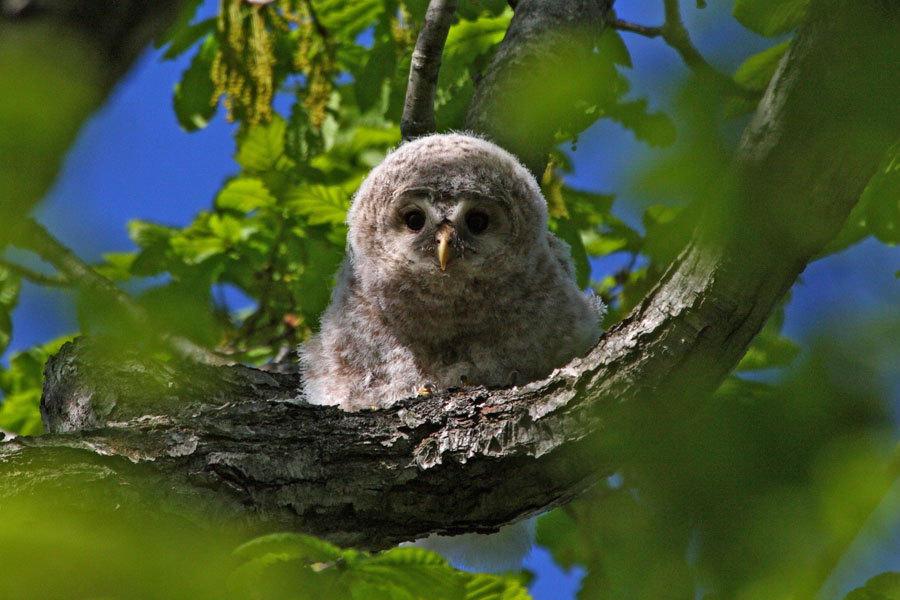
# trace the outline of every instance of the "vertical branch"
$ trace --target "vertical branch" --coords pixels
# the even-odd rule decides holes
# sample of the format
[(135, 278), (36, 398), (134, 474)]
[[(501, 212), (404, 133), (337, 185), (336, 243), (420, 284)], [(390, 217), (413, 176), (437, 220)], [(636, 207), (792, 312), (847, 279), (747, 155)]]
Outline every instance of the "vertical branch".
[(401, 123), (402, 139), (405, 141), (435, 132), (434, 98), (444, 44), (457, 6), (458, 0), (431, 0), (412, 55), (408, 85)]

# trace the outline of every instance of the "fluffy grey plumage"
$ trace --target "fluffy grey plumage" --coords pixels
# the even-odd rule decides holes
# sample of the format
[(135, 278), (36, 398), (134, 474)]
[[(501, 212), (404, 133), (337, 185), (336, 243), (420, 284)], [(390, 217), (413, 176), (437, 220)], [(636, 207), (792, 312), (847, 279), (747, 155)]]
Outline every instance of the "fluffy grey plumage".
[(500, 386), (540, 379), (573, 358), (586, 352), (599, 337), (597, 303), (576, 287), (568, 247), (548, 231), (546, 203), (534, 178), (512, 155), (490, 142), (466, 134), (430, 135), (401, 145), (368, 175), (356, 195), (348, 215), (348, 251), (319, 333), (301, 347), (301, 366), (310, 403), (338, 405), (347, 410), (389, 406), (401, 398), (412, 397), (426, 381), (441, 389), (470, 385)]

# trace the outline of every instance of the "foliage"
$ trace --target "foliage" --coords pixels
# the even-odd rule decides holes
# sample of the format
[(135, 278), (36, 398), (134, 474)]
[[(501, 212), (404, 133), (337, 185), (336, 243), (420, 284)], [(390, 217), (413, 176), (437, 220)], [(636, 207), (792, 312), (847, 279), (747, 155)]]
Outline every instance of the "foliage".
[[(227, 119), (236, 120), (235, 174), (223, 183), (211, 206), (183, 227), (136, 219), (127, 226), (135, 251), (106, 254), (94, 270), (132, 294), (154, 330), (180, 335), (208, 349), (254, 365), (286, 356), (317, 327), (345, 248), (345, 214), (362, 177), (400, 142), (399, 124), (413, 46), (428, 4), (421, 0), (329, 0), (221, 1), (217, 17), (193, 22), (200, 0), (189, 0), (169, 31), (157, 41), (166, 59), (192, 56), (172, 98), (175, 118), (186, 131), (202, 130), (215, 116), (220, 101)], [(710, 589), (719, 597), (767, 598), (793, 591), (811, 596), (888, 483), (883, 466), (890, 461), (882, 393), (867, 386), (874, 347), (897, 338), (895, 321), (878, 322), (865, 343), (827, 340), (805, 351), (782, 333), (783, 309), (777, 310), (696, 422), (649, 423), (640, 415), (627, 415), (618, 448), (621, 472), (574, 503), (549, 514), (539, 522), (539, 539), (563, 568), (585, 567), (580, 598), (692, 598)], [(607, 29), (598, 39), (592, 62), (557, 75), (579, 84), (582, 93), (541, 181), (553, 231), (570, 246), (579, 286), (593, 289), (610, 306), (604, 326), (623, 320), (660, 279), (688, 242), (702, 208), (721, 201), (734, 136), (729, 133), (736, 119), (755, 109), (756, 96), (724, 95), (691, 80), (663, 113), (649, 111), (656, 100), (631, 96), (629, 48), (618, 31)], [(56, 522), (30, 537), (14, 526), (37, 518), (24, 507), (0, 527), (0, 548), (21, 547), (43, 556), (62, 541), (78, 537), (99, 558), (93, 563), (70, 545), (61, 545), (64, 564), (85, 566), (92, 582), (108, 570), (111, 581), (145, 585), (144, 597), (331, 598), (528, 598), (522, 577), (474, 575), (455, 570), (435, 554), (408, 547), (375, 554), (342, 549), (306, 536), (278, 534), (246, 542), (227, 558), (214, 548), (232, 548), (247, 535), (184, 537), (170, 521), (161, 528), (191, 552), (149, 531), (111, 528), (101, 520)], [(436, 118), (439, 130), (461, 129), (477, 82), (504, 36), (514, 13), (504, 0), (462, 1), (447, 39), (436, 94)], [(656, 151), (635, 179), (637, 193), (649, 199), (637, 219), (626, 218), (616, 195), (576, 188), (566, 145), (576, 146), (579, 134), (601, 119), (613, 120)], [(826, 255), (873, 236), (887, 245), (900, 243), (900, 145), (894, 146)], [(0, 429), (24, 435), (40, 434), (39, 401), (44, 361), (65, 340), (58, 340), (12, 355), (9, 368), (0, 369)], [(732, 15), (746, 28), (768, 38), (789, 35), (806, 15), (808, 0), (736, 0)], [(136, 337), (122, 312), (87, 291), (79, 297), (80, 321), (86, 331), (111, 333), (154, 352), (171, 352)], [(744, 60), (733, 81), (754, 91), (767, 87), (791, 41), (787, 38)], [(8, 345), (23, 274), (0, 263), (0, 352)], [(896, 575), (882, 575), (847, 598), (896, 598)], [(134, 568), (146, 558), (149, 574), (170, 578), (174, 564), (192, 565), (182, 587), (173, 592)], [(565, 87), (541, 78), (532, 109), (538, 117)], [(224, 286), (240, 290), (254, 305), (236, 312), (219, 297)], [(612, 274), (592, 272), (591, 264), (611, 256), (624, 265)], [(4, 189), (32, 191), (28, 171), (18, 181), (3, 173)], [(113, 586), (82, 589), (99, 598), (128, 588)], [(80, 88), (65, 96), (84, 104), (92, 94)], [(752, 372), (772, 373), (780, 373), (764, 383), (747, 379)], [(233, 566), (224, 588), (216, 561)], [(291, 103), (284, 115), (272, 107), (276, 99)], [(48, 596), (64, 597), (64, 576)], [(107, 538), (116, 540), (122, 557), (104, 547)], [(10, 99), (0, 100), (0, 123), (11, 121), (3, 111)], [(26, 569), (37, 589), (40, 575)]]
[(427, 599), (444, 600), (526, 600), (530, 597), (516, 576), (472, 574), (456, 570), (437, 554), (419, 548), (405, 547), (374, 554), (351, 550), (342, 550), (332, 545), (308, 536), (293, 534), (274, 534), (253, 540), (239, 547), (234, 554), (244, 561), (231, 576), (232, 582), (244, 597), (262, 599), (307, 597), (311, 598), (360, 599), (395, 598), (405, 600)]

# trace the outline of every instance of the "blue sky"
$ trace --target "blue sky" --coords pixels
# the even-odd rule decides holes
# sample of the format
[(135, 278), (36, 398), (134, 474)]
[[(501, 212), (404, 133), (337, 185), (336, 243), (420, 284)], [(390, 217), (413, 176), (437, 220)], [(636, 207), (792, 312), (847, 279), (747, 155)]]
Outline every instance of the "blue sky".
[[(225, 177), (238, 171), (233, 159), (233, 128), (219, 116), (202, 132), (187, 134), (178, 127), (171, 106), (173, 89), (191, 55), (175, 61), (160, 62), (160, 53), (149, 48), (99, 111), (86, 124), (69, 153), (54, 188), (36, 213), (50, 231), (86, 260), (98, 260), (103, 252), (134, 250), (125, 230), (129, 219), (140, 218), (181, 226), (190, 222), (196, 212), (208, 208)], [(822, 329), (848, 329), (857, 322), (859, 314), (895, 314), (900, 303), (900, 284), (893, 274), (900, 269), (900, 251), (869, 240), (847, 252), (810, 264), (794, 291), (786, 312), (785, 333), (800, 343)], [(637, 165), (654, 152), (614, 123), (602, 122), (583, 134), (573, 155), (575, 174), (567, 181), (575, 187), (619, 194), (618, 209), (629, 222), (637, 222), (640, 203), (632, 191), (632, 179)], [(685, 20), (701, 51), (720, 69), (730, 73), (747, 56), (773, 44), (749, 33), (732, 20), (723, 18), (732, 3), (713, 2), (702, 12), (686, 1), (683, 8)], [(14, 317), (13, 339), (7, 355), (77, 329), (71, 301), (66, 292), (26, 285)], [(632, 97), (648, 97), (652, 109), (663, 109), (685, 68), (676, 54), (661, 41), (625, 34), (634, 64)], [(565, 576), (554, 568), (543, 550), (530, 555), (527, 565), (539, 574), (532, 591), (538, 600), (571, 598), (577, 588), (578, 572)], [(835, 584), (837, 593), (884, 569), (900, 567), (899, 540), (889, 540), (859, 565), (845, 567), (852, 572), (844, 581)], [(624, 0), (617, 3), (619, 17), (646, 24), (660, 24), (663, 10), (655, 4)], [(594, 264), (598, 276), (614, 269), (618, 259), (614, 257)], [(896, 359), (885, 376), (896, 384)]]

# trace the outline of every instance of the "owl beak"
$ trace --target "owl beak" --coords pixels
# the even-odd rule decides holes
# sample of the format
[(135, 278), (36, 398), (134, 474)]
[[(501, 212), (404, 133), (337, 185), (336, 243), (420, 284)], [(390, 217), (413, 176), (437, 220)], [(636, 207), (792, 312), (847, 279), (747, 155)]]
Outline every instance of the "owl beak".
[(454, 252), (452, 242), (455, 238), (456, 232), (453, 226), (449, 222), (444, 222), (439, 225), (435, 234), (435, 238), (437, 242), (437, 255), (440, 265), (441, 270), (444, 271), (448, 263)]

